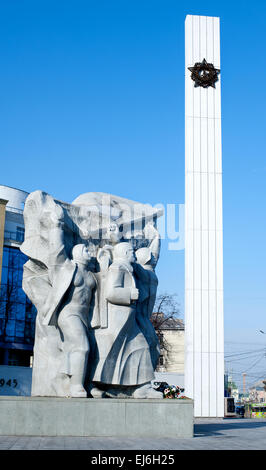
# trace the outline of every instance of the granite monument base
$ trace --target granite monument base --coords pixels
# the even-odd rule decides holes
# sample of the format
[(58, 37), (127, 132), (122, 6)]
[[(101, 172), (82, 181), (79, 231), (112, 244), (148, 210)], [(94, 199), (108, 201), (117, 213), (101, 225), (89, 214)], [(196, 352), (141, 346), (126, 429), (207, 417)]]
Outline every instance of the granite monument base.
[(28, 397), (0, 396), (0, 435), (35, 436), (76, 436), (99, 437), (164, 437), (169, 436), (179, 438), (193, 438), (193, 400), (185, 399), (102, 399), (70, 398)]

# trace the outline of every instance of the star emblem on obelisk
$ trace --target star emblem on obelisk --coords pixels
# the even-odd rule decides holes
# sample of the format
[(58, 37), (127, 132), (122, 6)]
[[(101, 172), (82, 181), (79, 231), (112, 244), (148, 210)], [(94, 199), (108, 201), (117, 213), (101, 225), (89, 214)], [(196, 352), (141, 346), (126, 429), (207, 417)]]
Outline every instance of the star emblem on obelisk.
[(191, 78), (195, 83), (194, 87), (202, 86), (200, 87), (206, 88), (210, 86), (214, 88), (215, 88), (215, 84), (218, 80), (218, 74), (220, 74), (220, 69), (216, 69), (212, 63), (208, 63), (204, 57), (203, 62), (199, 62), (195, 63), (193, 67), (188, 67), (188, 70), (192, 71), (191, 72)]

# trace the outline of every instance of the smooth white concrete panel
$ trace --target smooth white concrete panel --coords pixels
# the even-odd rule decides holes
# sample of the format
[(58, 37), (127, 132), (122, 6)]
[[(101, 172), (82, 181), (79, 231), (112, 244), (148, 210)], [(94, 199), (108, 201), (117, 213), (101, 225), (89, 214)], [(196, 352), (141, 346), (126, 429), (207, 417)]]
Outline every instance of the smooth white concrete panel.
[[(213, 18), (213, 24), (214, 32), (213, 30), (214, 52), (214, 66), (219, 69), (220, 69), (220, 23), (219, 18)], [(216, 89), (216, 93), (214, 94), (215, 98), (215, 117), (219, 119), (221, 118), (221, 89), (220, 74), (219, 76), (219, 80), (215, 83)]]
[(202, 240), (201, 242), (202, 236), (202, 232), (199, 230), (195, 231), (194, 232), (194, 287), (195, 291), (200, 290), (201, 292), (202, 284), (201, 278), (202, 274), (202, 252), (201, 248)]
[(199, 173), (194, 173), (194, 225), (193, 229), (196, 230), (201, 230), (201, 174)]
[[(194, 347), (194, 351), (197, 353), (201, 354), (202, 348), (202, 295), (202, 291), (199, 289), (195, 290), (194, 291), (194, 343), (193, 341)], [(200, 370), (196, 371), (199, 375), (200, 371)]]
[(199, 117), (195, 118), (194, 117), (193, 126), (193, 133), (191, 133), (191, 137), (193, 140), (193, 168), (194, 172), (199, 173), (201, 170), (201, 121)]
[(219, 119), (215, 119), (215, 166), (215, 172), (217, 173), (221, 173), (222, 171), (222, 154), (221, 156), (222, 151), (221, 132), (221, 120)]
[(215, 203), (216, 211), (216, 221), (215, 219), (216, 226), (216, 230), (223, 230), (223, 219), (222, 198), (222, 177), (221, 173), (219, 173), (215, 175), (215, 189), (216, 189), (215, 193), (216, 199)]
[[(201, 144), (201, 172), (203, 173), (207, 173), (208, 169), (208, 120), (206, 116), (205, 118), (205, 114), (207, 114), (207, 109), (206, 112), (202, 118), (201, 119), (201, 129), (200, 127), (201, 136), (200, 140)], [(207, 102), (205, 98), (205, 103)]]
[(208, 353), (209, 351), (209, 338), (210, 334), (209, 325), (210, 327), (209, 320), (209, 295), (208, 290), (206, 290), (202, 289), (201, 295), (202, 299), (202, 345), (201, 350), (202, 348), (202, 353)]
[(199, 18), (200, 36), (200, 57), (205, 58), (207, 58), (207, 17), (203, 16), (200, 16)]
[(201, 88), (199, 87), (194, 87), (194, 86), (192, 83), (193, 89), (193, 112), (194, 118), (200, 118), (201, 116)]
[(195, 15), (192, 15), (192, 34), (193, 54), (193, 64), (200, 61), (200, 17)]
[[(223, 302), (223, 290), (218, 290), (217, 293), (217, 345), (217, 350), (221, 357), (224, 350), (224, 323)], [(222, 365), (224, 365), (224, 361), (222, 361)]]
[(218, 230), (217, 232), (216, 230), (216, 287), (218, 291), (222, 291), (223, 289), (223, 234), (222, 230)]
[(185, 74), (186, 102), (186, 251), (190, 249), (192, 255), (185, 253), (185, 302), (186, 340), (185, 393), (195, 399), (195, 416), (223, 416), (223, 295), (222, 192), (221, 105), (220, 76), (215, 88), (195, 87), (187, 68), (205, 59), (220, 69), (220, 35), (219, 18), (188, 15), (186, 19), (186, 69)]
[[(207, 132), (208, 138), (208, 172), (212, 174), (215, 170), (215, 124), (214, 119), (209, 118), (207, 122), (208, 122), (208, 128)], [(211, 94), (208, 97), (208, 102), (209, 104)], [(209, 109), (208, 112), (209, 114)]]
[(208, 40), (207, 41), (207, 51), (206, 58), (207, 62), (212, 63), (214, 62), (214, 44), (212, 40), (210, 39), (213, 35), (213, 19), (212, 21), (208, 20), (207, 22), (206, 20), (206, 32)]
[(215, 417), (218, 415), (217, 410), (217, 359), (216, 350), (213, 354), (212, 351), (209, 356), (209, 381), (210, 389), (209, 410), (209, 416), (211, 417)]
[(216, 87), (214, 91), (214, 107), (215, 119), (216, 119), (220, 120), (221, 116), (221, 89), (220, 74), (219, 76), (219, 80), (216, 82), (215, 87)]
[(216, 291), (216, 233), (214, 230), (210, 230), (212, 231), (209, 231), (209, 290), (212, 291)]
[(210, 391), (209, 374), (210, 367), (209, 360), (209, 356), (208, 352), (206, 353), (203, 352), (202, 357), (202, 384), (201, 397), (202, 405), (201, 412), (201, 416), (205, 416), (208, 417), (209, 415), (209, 405), (211, 390)]
[(214, 17), (212, 18), (213, 24), (213, 37), (214, 51), (214, 55), (213, 62), (215, 67), (220, 68), (220, 20), (218, 17)]
[(202, 289), (208, 293), (209, 285), (209, 233), (207, 230), (203, 231), (202, 232), (202, 239), (201, 237), (202, 243), (202, 248), (201, 246), (202, 254)]
[[(207, 18), (203, 16), (200, 16), (199, 19), (200, 36), (199, 40), (200, 54), (199, 62), (200, 62), (205, 58), (206, 60), (207, 52)], [(200, 88), (201, 100), (200, 114), (201, 118), (207, 118), (208, 116), (208, 89), (202, 88)], [(202, 171), (206, 171), (204, 170), (202, 169)], [(203, 138), (203, 133), (202, 136)]]
[(203, 231), (208, 230), (209, 226), (208, 225), (209, 214), (208, 205), (209, 207), (208, 200), (209, 195), (208, 186), (208, 176), (207, 172), (201, 174), (201, 228)]
[(209, 214), (209, 230), (214, 230), (215, 232), (216, 226), (216, 186), (215, 182), (216, 182), (214, 173), (208, 173), (208, 182), (209, 202), (208, 206)]
[[(200, 21), (199, 16), (193, 16), (192, 19), (193, 26), (192, 33), (193, 55), (193, 66), (195, 63), (200, 61)], [(201, 93), (200, 87), (196, 88), (194, 86), (194, 82), (191, 81), (192, 88), (193, 92), (194, 104), (194, 117), (200, 117)]]
[[(217, 331), (217, 294), (215, 289), (211, 289), (213, 290), (209, 290), (209, 329), (212, 333)], [(215, 355), (217, 350), (217, 334), (211, 334), (209, 337), (209, 348), (210, 354), (211, 354)]]
[(203, 118), (207, 118), (208, 116), (208, 89), (200, 88), (201, 99), (200, 104), (200, 117)]
[(193, 230), (194, 228), (194, 174), (193, 172), (189, 172), (186, 176), (186, 201), (187, 201), (185, 209), (185, 226), (187, 230)]
[(208, 88), (208, 118), (210, 119), (214, 119), (215, 117), (215, 95), (216, 89), (212, 88)]

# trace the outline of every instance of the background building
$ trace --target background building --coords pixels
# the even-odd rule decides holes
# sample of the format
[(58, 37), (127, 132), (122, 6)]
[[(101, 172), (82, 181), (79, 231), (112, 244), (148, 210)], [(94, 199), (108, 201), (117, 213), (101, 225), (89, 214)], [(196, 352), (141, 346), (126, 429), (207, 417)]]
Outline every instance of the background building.
[(259, 403), (266, 403), (266, 377), (265, 379), (255, 383), (249, 390), (249, 397), (250, 401), (256, 402)]
[(161, 346), (161, 352), (157, 369), (158, 372), (168, 372), (180, 374), (184, 374), (184, 324), (182, 320), (175, 318), (171, 318), (164, 323), (160, 329), (159, 337)]
[(159, 339), (160, 345), (160, 355), (155, 373), (155, 377), (156, 381), (166, 382), (170, 385), (176, 385), (182, 388), (184, 387), (184, 344), (185, 332), (183, 320), (170, 315), (169, 314), (159, 313), (154, 313), (152, 317), (152, 321)]
[(23, 213), (24, 203), (28, 193), (24, 191), (6, 186), (0, 185), (0, 364), (5, 365), (12, 365), (29, 366), (31, 363), (31, 358), (33, 350), (36, 310), (23, 291), (22, 286), (23, 266), (27, 258), (20, 250), (20, 246), (24, 239), (24, 226)]

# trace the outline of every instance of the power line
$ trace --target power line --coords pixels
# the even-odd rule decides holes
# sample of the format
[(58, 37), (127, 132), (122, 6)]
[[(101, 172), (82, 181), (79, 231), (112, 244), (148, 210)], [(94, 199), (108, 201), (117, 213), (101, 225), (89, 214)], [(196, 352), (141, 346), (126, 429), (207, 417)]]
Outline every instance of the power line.
[(227, 360), (225, 360), (225, 363), (228, 364), (229, 367), (231, 363), (242, 363), (240, 364), (247, 362), (247, 360), (257, 359), (257, 358), (261, 357), (261, 358), (265, 357), (264, 355), (262, 356), (257, 354), (252, 356), (250, 355), (245, 357), (233, 359)]
[(265, 345), (265, 342), (261, 343), (257, 342), (245, 342), (229, 341), (225, 341), (224, 344), (228, 344), (243, 345), (257, 345), (255, 346), (262, 345), (260, 346)]
[(266, 352), (266, 348), (262, 348), (264, 349), (253, 350), (251, 351), (237, 352), (233, 354), (223, 356), (226, 358), (231, 357), (233, 357), (247, 355), (252, 355), (256, 353), (264, 351), (265, 352)]
[(261, 356), (260, 357), (260, 358), (254, 362), (250, 367), (249, 365), (249, 368), (242, 372), (245, 372), (249, 370), (254, 367), (257, 363), (261, 361), (261, 359), (265, 358), (265, 356), (263, 355)]

